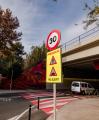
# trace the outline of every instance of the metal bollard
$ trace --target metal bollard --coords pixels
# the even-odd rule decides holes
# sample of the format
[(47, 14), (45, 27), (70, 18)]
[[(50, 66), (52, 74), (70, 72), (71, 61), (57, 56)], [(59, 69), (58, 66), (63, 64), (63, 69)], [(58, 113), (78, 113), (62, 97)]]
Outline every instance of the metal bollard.
[(28, 120), (31, 120), (31, 105), (29, 105), (29, 116)]
[(40, 100), (38, 96), (38, 98), (38, 111), (39, 109), (39, 102)]

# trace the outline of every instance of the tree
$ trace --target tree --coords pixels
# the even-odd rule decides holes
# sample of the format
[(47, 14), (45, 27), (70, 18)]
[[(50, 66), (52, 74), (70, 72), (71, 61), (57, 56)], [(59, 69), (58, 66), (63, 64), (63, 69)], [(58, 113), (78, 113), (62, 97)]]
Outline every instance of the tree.
[(36, 65), (41, 62), (45, 61), (46, 57), (47, 50), (45, 46), (45, 44), (43, 44), (43, 45), (39, 47), (40, 46), (32, 46), (31, 50), (31, 54), (30, 52), (26, 57), (26, 61), (25, 64), (26, 66), (24, 67), (29, 68)]
[[(22, 56), (23, 55), (25, 54), (24, 49), (24, 48), (21, 43), (20, 41), (21, 39), (22, 33), (17, 31), (18, 27), (19, 27), (19, 23), (18, 18), (13, 16), (11, 11), (10, 9), (6, 9), (5, 12), (0, 6), (0, 73), (1, 73), (6, 76), (11, 76), (12, 73), (9, 71), (14, 70), (13, 72), (15, 73), (16, 72), (21, 72), (19, 71), (17, 71), (14, 66), (17, 66), (18, 69), (18, 66), (20, 70), (23, 68), (23, 62), (24, 64)], [(13, 77), (15, 78), (14, 75)]]
[(13, 55), (15, 56), (11, 56), (15, 58), (16, 62), (22, 64), (23, 63), (23, 59), (22, 56), (27, 53), (24, 52), (24, 48), (20, 42), (18, 42), (14, 44), (15, 45), (11, 47), (11, 51), (13, 51), (12, 54)]
[(85, 25), (85, 29), (90, 25), (94, 23), (98, 23), (96, 24), (99, 25), (99, 9), (98, 0), (93, 0), (93, 6), (91, 7), (88, 5), (87, 0), (84, 4), (85, 7), (84, 10), (88, 10), (86, 21), (85, 19), (83, 22)]
[(10, 54), (11, 50), (11, 46), (12, 48), (15, 44), (17, 42), (21, 40), (21, 36), (22, 34), (21, 32), (17, 32), (17, 28), (19, 27), (19, 22), (17, 17), (13, 17), (12, 12), (11, 13), (10, 9), (6, 9), (5, 12), (1, 7), (0, 10), (0, 53), (4, 54), (2, 55), (6, 55)]
[(10, 65), (6, 68), (8, 68), (8, 77), (11, 78), (12, 71), (13, 69), (13, 77), (14, 79), (18, 77), (19, 74), (20, 76), (20, 74), (23, 70), (24, 66), (23, 68), (24, 64), (24, 61), (22, 55), (24, 55), (25, 54), (24, 49), (24, 48), (20, 42), (17, 42), (14, 46), (13, 45), (11, 49), (13, 52), (8, 56), (10, 57), (7, 57), (8, 62), (9, 64), (7, 65)]

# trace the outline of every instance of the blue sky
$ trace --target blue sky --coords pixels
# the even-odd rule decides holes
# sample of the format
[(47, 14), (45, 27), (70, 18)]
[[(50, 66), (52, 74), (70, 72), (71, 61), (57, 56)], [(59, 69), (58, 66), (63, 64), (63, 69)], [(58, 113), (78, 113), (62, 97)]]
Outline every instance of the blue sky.
[[(57, 0), (57, 2), (55, 2), (52, 0), (0, 0), (0, 4), (3, 9), (9, 8), (13, 11), (12, 12), (13, 15), (18, 17), (20, 23), (20, 27), (19, 30), (22, 31), (23, 35), (22, 36), (22, 44), (24, 45), (26, 53), (27, 52), (29, 52), (31, 47), (31, 46), (40, 45), (42, 45), (44, 41), (45, 42), (49, 32), (54, 29), (59, 29), (61, 32), (62, 39), (61, 40), (61, 44), (62, 44), (79, 35), (86, 31), (83, 28), (84, 25), (82, 23), (83, 19), (84, 21), (86, 17), (86, 12), (83, 10), (84, 6), (84, 0)], [(88, 3), (91, 4), (92, 2), (92, 0), (86, 0), (90, 2)], [(89, 29), (91, 29), (90, 27)], [(76, 24), (78, 25), (75, 25)]]

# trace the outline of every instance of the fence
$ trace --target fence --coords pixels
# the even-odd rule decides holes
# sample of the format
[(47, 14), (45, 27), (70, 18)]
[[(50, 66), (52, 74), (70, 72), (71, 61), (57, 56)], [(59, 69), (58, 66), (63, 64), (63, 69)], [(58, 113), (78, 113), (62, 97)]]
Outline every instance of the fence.
[(90, 30), (89, 31), (84, 33), (80, 35), (75, 38), (71, 39), (73, 40), (68, 41), (62, 45), (61, 44), (62, 52), (63, 53), (71, 49), (72, 49), (73, 46), (77, 45), (81, 45), (82, 42), (87, 41), (93, 38), (94, 37), (95, 37), (99, 38), (99, 26), (96, 27)]

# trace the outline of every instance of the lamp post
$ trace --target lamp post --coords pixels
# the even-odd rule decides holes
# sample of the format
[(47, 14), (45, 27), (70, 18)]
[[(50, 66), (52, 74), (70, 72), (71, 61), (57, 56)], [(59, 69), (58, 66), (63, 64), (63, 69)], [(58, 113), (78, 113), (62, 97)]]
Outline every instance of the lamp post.
[(12, 66), (11, 74), (11, 78), (10, 87), (10, 92), (12, 90), (12, 86), (13, 80), (13, 68)]
[(12, 55), (11, 61), (11, 65), (10, 63), (11, 67), (11, 77), (10, 88), (10, 92), (12, 90), (13, 80), (13, 65), (12, 67), (13, 63), (13, 57), (14, 53), (12, 51), (11, 57)]

